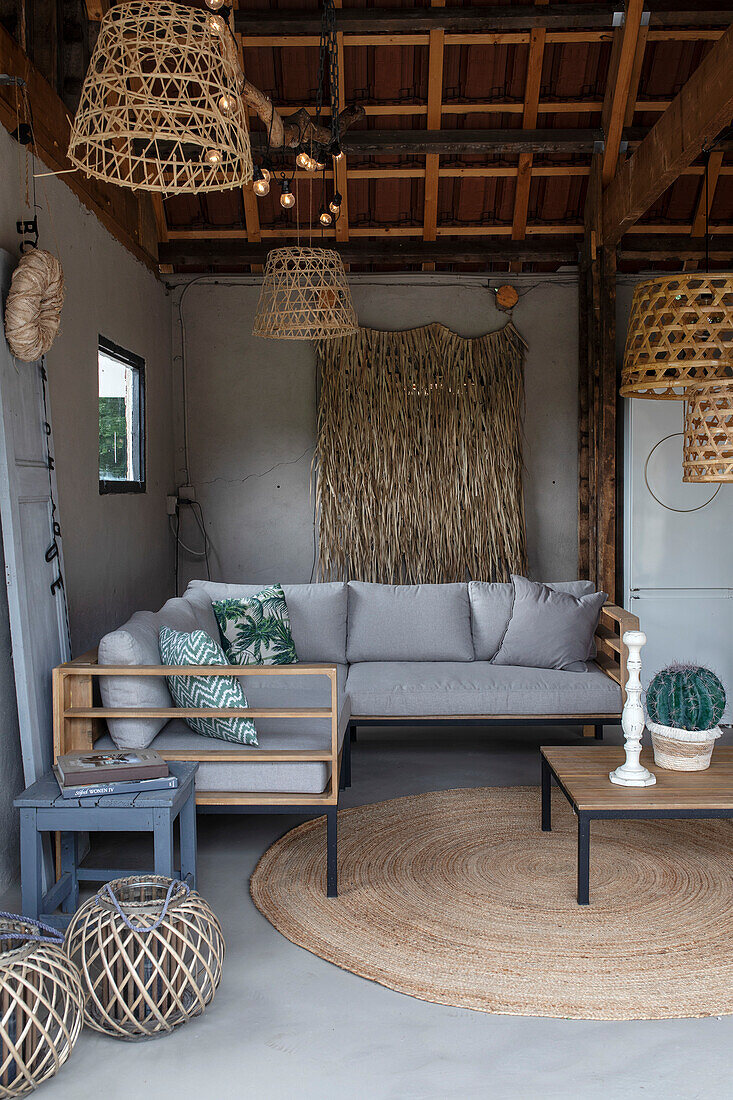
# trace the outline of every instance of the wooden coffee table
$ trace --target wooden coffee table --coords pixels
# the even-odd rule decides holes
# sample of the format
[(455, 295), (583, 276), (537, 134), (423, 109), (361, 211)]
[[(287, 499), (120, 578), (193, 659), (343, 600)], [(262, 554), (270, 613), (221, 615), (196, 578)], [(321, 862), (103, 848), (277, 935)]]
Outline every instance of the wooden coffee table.
[(641, 762), (655, 774), (657, 781), (653, 786), (636, 788), (616, 785), (609, 781), (608, 774), (623, 761), (623, 747), (567, 746), (569, 747), (541, 747), (542, 775), (542, 831), (551, 831), (551, 788), (553, 776), (578, 818), (577, 902), (581, 905), (589, 904), (590, 822), (596, 819), (733, 818), (733, 748), (719, 747), (714, 750), (711, 766), (706, 771), (694, 772), (671, 771), (655, 767), (651, 749), (642, 750)]

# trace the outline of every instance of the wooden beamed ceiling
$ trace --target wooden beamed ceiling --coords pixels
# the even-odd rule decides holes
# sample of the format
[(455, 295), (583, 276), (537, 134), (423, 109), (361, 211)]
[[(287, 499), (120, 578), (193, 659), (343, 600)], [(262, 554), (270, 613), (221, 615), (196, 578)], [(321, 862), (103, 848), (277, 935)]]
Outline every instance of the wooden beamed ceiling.
[[(729, 36), (733, 13), (729, 0), (706, 0), (692, 5), (670, 0), (627, 0), (621, 19), (617, 3), (532, 2), (482, 6), (444, 0), (423, 0), (420, 7), (368, 8), (359, 0), (336, 0), (341, 104), (363, 105), (366, 116), (344, 135), (345, 156), (326, 172), (326, 196), (335, 188), (343, 197), (342, 216), (323, 238), (336, 242), (356, 270), (398, 267), (551, 270), (576, 258), (583, 237), (587, 187), (594, 162), (607, 195), (598, 239), (608, 232), (619, 244), (620, 269), (673, 266), (678, 256), (694, 266), (700, 256), (700, 238), (709, 215), (714, 261), (724, 263), (733, 231), (733, 166), (729, 136), (710, 156), (706, 210), (702, 150), (731, 120), (719, 104), (700, 139), (671, 161), (654, 186), (644, 186), (639, 168), (654, 152), (664, 128), (672, 129), (686, 86), (707, 85), (706, 61), (721, 39)], [(164, 272), (232, 268), (258, 271), (269, 242), (294, 239), (321, 204), (321, 184), (297, 172), (298, 213), (281, 211), (275, 185), (264, 202), (250, 190), (136, 202), (139, 235), (140, 209), (150, 209)], [(318, 6), (303, 0), (302, 11), (293, 0), (254, 7), (258, 0), (240, 0), (231, 18), (247, 78), (271, 97), (285, 117), (303, 106), (314, 112), (320, 21)], [(98, 20), (109, 3), (103, 0), (25, 0), (27, 52), (72, 112)], [(0, 21), (19, 38), (21, 0), (0, 0)], [(253, 149), (260, 155), (267, 135), (259, 119), (251, 119)], [(60, 23), (62, 40), (52, 49), (39, 29)], [(292, 172), (291, 156), (276, 160), (276, 168)], [(123, 198), (105, 208), (125, 210)]]

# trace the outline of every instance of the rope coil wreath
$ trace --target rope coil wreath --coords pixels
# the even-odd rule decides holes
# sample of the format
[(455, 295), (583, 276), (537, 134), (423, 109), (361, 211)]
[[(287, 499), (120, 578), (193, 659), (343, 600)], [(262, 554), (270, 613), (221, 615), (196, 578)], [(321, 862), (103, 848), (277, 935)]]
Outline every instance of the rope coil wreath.
[(24, 362), (35, 362), (49, 351), (59, 330), (60, 316), (64, 298), (64, 281), (62, 267), (57, 258), (47, 251), (35, 248), (24, 252), (13, 274), (5, 311), (5, 332), (7, 341), (14, 356)]

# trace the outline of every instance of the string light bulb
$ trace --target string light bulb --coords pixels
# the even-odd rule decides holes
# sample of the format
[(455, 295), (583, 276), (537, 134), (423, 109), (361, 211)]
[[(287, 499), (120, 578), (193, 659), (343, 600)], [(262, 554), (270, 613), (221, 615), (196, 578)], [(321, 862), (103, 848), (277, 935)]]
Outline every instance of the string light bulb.
[(311, 169), (312, 159), (307, 149), (303, 145), (299, 145), (296, 157), (296, 164), (302, 169), (306, 170)]
[(209, 9), (213, 11), (217, 11), (222, 8), (224, 4), (224, 0), (205, 0), (206, 5)]
[(269, 171), (266, 176), (265, 173), (260, 167), (255, 166), (253, 170), (253, 192), (259, 197), (264, 197), (270, 192)]
[(290, 183), (285, 177), (281, 181), (281, 187), (280, 204), (285, 209), (291, 209), (295, 204), (296, 199), (290, 188)]
[(319, 220), (321, 224), (325, 227), (330, 226), (332, 221), (332, 216), (330, 212), (323, 205), (320, 210), (319, 216)]
[(338, 191), (336, 191), (329, 202), (329, 208), (333, 215), (338, 215), (340, 212), (342, 201), (342, 197)]
[(217, 15), (213, 15), (208, 18), (207, 23), (212, 34), (216, 36), (221, 36), (224, 34), (226, 25), (221, 17)]
[(261, 174), (268, 183), (271, 182), (273, 165), (270, 157), (267, 155), (262, 159), (261, 166)]
[(219, 100), (219, 106), (221, 111), (226, 114), (231, 110), (232, 104), (232, 99), (227, 93), (223, 93)]
[(326, 166), (324, 157), (322, 152), (320, 150), (315, 153), (313, 160), (313, 171), (324, 171)]
[(218, 149), (212, 148), (208, 148), (204, 153), (202, 158), (206, 164), (212, 167), (218, 166), (222, 160), (222, 154)]
[(343, 152), (340, 143), (336, 138), (330, 144), (328, 148), (328, 152), (334, 159), (339, 160), (343, 157)]

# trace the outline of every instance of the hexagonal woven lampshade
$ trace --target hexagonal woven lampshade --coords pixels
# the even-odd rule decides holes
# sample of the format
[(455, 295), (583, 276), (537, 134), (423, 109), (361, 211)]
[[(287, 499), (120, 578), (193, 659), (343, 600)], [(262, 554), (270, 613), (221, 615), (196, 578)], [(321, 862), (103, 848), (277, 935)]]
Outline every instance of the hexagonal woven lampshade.
[(114, 6), (104, 15), (71, 133), (68, 158), (86, 174), (127, 187), (171, 194), (209, 191), (243, 186), (252, 179), (253, 164), (242, 93), (244, 83), (233, 37), (221, 15), (163, 0), (135, 0)]
[(688, 388), (686, 395), (683, 462), (683, 482), (733, 482), (733, 384), (721, 386), (709, 386), (702, 389)]
[(335, 250), (298, 246), (271, 250), (268, 255), (253, 328), (254, 335), (270, 338), (287, 339), (321, 339), (353, 334), (358, 331), (358, 323), (341, 257)]
[(683, 399), (687, 386), (694, 385), (700, 388), (733, 379), (733, 273), (689, 273), (666, 275), (641, 282), (635, 287), (629, 320), (620, 393), (625, 396), (659, 399)]

